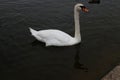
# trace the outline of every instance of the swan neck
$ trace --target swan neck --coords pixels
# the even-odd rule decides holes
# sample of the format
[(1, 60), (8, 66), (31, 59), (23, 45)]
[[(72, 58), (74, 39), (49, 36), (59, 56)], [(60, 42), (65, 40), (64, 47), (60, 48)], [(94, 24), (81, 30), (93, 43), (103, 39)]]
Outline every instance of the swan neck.
[(74, 16), (75, 28), (75, 39), (79, 40), (80, 41), (81, 40), (80, 29), (80, 28), (79, 15), (80, 15), (79, 12), (75, 6), (74, 11)]

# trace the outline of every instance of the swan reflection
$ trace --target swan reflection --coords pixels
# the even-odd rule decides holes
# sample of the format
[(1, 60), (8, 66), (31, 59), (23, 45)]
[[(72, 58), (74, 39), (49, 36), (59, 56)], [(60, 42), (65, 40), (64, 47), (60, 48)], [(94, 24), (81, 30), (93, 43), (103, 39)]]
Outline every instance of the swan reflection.
[(32, 42), (31, 43), (32, 46), (43, 45), (44, 47), (44, 43), (37, 40), (35, 40)]
[(79, 61), (80, 59), (79, 55), (80, 51), (82, 45), (80, 44), (79, 44), (75, 46), (76, 48), (76, 54), (74, 58), (75, 62), (74, 63), (74, 68), (84, 70), (87, 72), (88, 70), (89, 69), (85, 67), (83, 63), (82, 65)]

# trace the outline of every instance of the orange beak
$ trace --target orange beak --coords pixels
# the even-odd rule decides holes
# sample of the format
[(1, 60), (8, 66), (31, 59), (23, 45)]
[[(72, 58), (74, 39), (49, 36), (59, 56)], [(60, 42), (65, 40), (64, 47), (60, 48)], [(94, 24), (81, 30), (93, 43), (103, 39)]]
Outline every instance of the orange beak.
[(86, 6), (81, 6), (82, 11), (85, 12), (89, 12), (88, 8), (84, 7)]

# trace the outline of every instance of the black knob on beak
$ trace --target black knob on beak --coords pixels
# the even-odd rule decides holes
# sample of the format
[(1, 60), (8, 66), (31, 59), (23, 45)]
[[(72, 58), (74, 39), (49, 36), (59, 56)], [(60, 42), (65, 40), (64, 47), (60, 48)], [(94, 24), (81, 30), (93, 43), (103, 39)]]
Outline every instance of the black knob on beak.
[(88, 12), (89, 11), (88, 8), (87, 8), (84, 6), (80, 6), (82, 11), (84, 12)]

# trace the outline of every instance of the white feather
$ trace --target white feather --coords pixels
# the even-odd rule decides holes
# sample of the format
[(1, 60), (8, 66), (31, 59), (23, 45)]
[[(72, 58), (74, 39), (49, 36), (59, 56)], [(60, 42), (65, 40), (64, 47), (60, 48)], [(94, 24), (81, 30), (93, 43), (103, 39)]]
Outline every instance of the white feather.
[(54, 29), (43, 30), (37, 31), (31, 28), (29, 28), (32, 35), (33, 36), (38, 40), (42, 42), (45, 42), (46, 44), (46, 46), (69, 46), (74, 45), (80, 42), (81, 42), (80, 28), (79, 19), (79, 12), (77, 8), (81, 8), (79, 6), (83, 5), (82, 6), (84, 5), (82, 4), (76, 4), (74, 8), (74, 12), (75, 26), (75, 37), (72, 37), (68, 34), (62, 31)]

